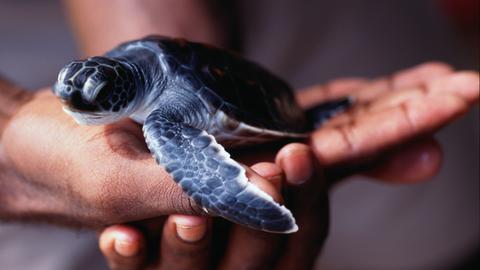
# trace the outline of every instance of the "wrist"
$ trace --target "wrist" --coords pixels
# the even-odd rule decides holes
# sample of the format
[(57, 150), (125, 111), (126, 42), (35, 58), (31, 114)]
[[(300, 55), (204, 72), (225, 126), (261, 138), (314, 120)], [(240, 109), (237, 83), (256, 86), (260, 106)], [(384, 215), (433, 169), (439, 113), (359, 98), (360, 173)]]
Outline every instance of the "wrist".
[[(27, 222), (48, 222), (58, 224), (63, 224), (73, 226), (78, 226), (81, 224), (75, 218), (76, 213), (74, 210), (75, 205), (66, 203), (65, 199), (61, 192), (56, 192), (52, 186), (47, 183), (51, 176), (45, 174), (44, 170), (35, 170), (35, 177), (31, 177), (32, 174), (26, 174), (25, 167), (21, 168), (17, 165), (24, 163), (29, 164), (26, 166), (34, 166), (35, 162), (29, 159), (29, 153), (21, 153), (17, 146), (26, 144), (23, 140), (21, 125), (16, 124), (18, 115), (34, 97), (40, 97), (44, 91), (34, 93), (25, 90), (7, 81), (0, 78), (0, 221)], [(12, 153), (19, 154), (14, 160)], [(35, 159), (39, 162), (42, 159)], [(29, 117), (23, 117), (24, 120)], [(46, 152), (44, 157), (48, 156)]]
[(23, 89), (7, 81), (0, 77), (0, 138), (3, 133), (4, 128), (6, 124), (12, 117), (19, 108), (24, 104), (28, 102), (32, 98), (34, 94)]

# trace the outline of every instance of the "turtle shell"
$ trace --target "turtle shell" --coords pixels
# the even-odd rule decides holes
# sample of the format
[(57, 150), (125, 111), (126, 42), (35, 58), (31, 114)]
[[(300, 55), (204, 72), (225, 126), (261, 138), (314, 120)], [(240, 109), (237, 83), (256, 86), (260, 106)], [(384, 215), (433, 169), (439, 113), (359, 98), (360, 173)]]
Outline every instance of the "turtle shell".
[(189, 88), (197, 94), (211, 112), (219, 110), (224, 112), (227, 116), (240, 122), (255, 127), (283, 132), (303, 133), (307, 130), (305, 114), (296, 102), (292, 89), (288, 84), (258, 65), (241, 57), (234, 53), (203, 44), (186, 41), (182, 39), (173, 39), (162, 37), (149, 37), (143, 40), (155, 41), (162, 51), (161, 58), (167, 67), (167, 77), (173, 78), (184, 87)]

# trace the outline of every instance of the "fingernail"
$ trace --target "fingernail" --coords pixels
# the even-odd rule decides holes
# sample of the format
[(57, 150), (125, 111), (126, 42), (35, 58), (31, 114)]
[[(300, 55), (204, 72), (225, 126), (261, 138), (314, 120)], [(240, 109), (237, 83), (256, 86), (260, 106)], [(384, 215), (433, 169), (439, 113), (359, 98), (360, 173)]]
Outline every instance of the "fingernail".
[(186, 242), (193, 243), (201, 240), (205, 236), (207, 229), (207, 225), (206, 218), (202, 217), (192, 216), (186, 216), (176, 215), (174, 219), (174, 223), (176, 224), (176, 231), (179, 238)]
[(139, 246), (135, 243), (134, 239), (128, 235), (123, 233), (116, 233), (114, 237), (115, 241), (114, 242), (114, 248), (116, 252), (120, 255), (125, 257), (129, 257), (133, 256), (137, 254), (139, 250)]

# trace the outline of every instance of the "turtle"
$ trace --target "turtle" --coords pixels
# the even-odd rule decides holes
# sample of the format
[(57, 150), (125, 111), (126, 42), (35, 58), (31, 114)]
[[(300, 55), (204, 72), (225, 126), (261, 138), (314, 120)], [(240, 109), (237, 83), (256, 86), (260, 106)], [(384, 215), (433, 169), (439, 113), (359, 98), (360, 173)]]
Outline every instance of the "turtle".
[(73, 117), (78, 124), (95, 125), (108, 124), (128, 117), (142, 125), (146, 144), (156, 162), (166, 170), (174, 181), (207, 213), (225, 218), (233, 222), (258, 230), (277, 233), (293, 233), (299, 229), (289, 209), (274, 201), (272, 197), (248, 181), (244, 167), (230, 157), (226, 149), (263, 143), (284, 138), (293, 139), (306, 139), (315, 126), (321, 124), (334, 115), (349, 108), (352, 102), (351, 98), (346, 97), (321, 104), (308, 112), (303, 111), (296, 102), (291, 86), (258, 64), (243, 58), (237, 53), (196, 42), (191, 42), (184, 39), (159, 36), (149, 36), (123, 43), (102, 55), (73, 61), (62, 68), (52, 88), (55, 95), (61, 99), (64, 111)]

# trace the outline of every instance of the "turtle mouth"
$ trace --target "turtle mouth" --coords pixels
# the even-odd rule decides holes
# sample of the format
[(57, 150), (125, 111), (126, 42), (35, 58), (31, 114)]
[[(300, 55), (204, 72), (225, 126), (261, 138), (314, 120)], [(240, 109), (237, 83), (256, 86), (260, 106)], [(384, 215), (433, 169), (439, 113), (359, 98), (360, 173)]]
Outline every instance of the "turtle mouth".
[(91, 102), (86, 101), (82, 96), (81, 92), (79, 91), (75, 91), (70, 97), (69, 99), (62, 99), (62, 104), (67, 107), (68, 107), (69, 110), (79, 112), (94, 112), (99, 110), (100, 109), (98, 105)]
[(113, 122), (118, 121), (119, 117), (118, 115), (115, 115), (104, 112), (90, 112), (80, 111), (72, 108), (68, 106), (64, 106), (63, 111), (74, 119), (78, 124), (85, 125), (101, 125), (113, 123)]

